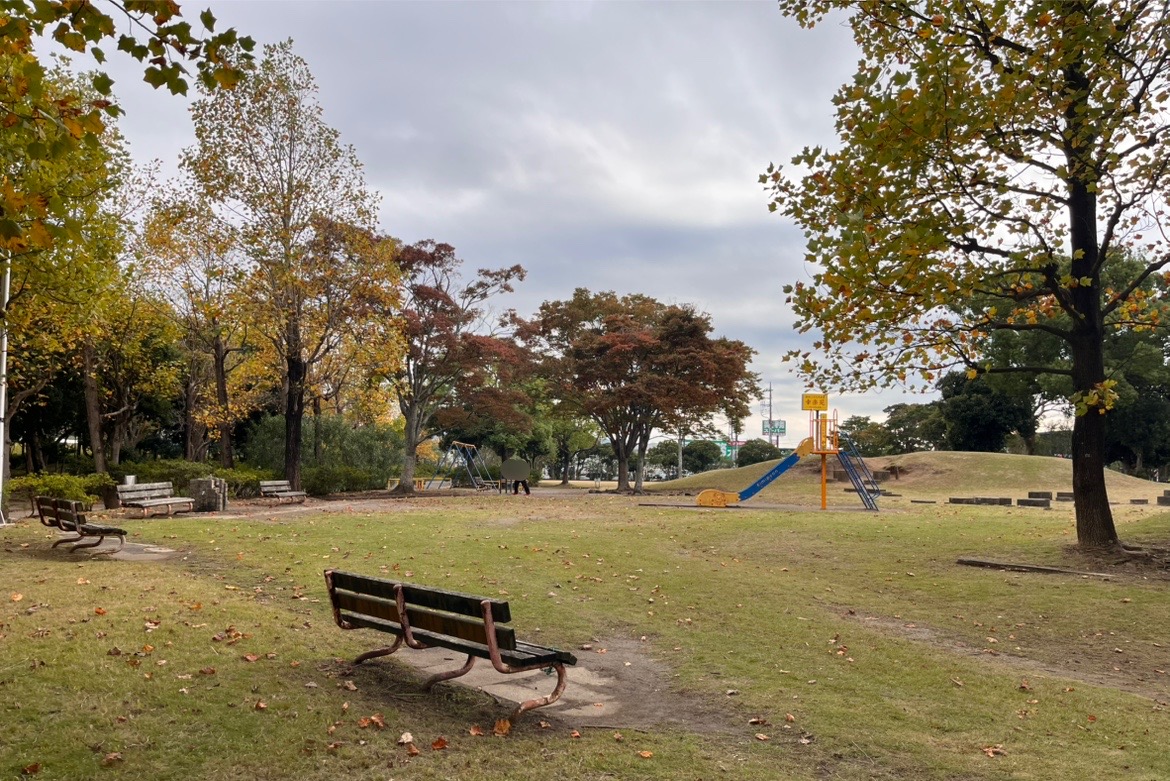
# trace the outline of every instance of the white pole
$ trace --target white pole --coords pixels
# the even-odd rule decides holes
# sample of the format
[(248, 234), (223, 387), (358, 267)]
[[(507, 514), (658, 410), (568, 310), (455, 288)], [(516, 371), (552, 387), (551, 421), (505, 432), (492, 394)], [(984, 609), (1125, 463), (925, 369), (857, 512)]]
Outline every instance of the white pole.
[(0, 463), (0, 526), (8, 523), (3, 508), (3, 490), (8, 464), (7, 438), (8, 434), (7, 419), (8, 359), (8, 312), (11, 278), (11, 255), (5, 257), (2, 283), (0, 287), (0, 312), (3, 316), (0, 320), (0, 458), (4, 459)]

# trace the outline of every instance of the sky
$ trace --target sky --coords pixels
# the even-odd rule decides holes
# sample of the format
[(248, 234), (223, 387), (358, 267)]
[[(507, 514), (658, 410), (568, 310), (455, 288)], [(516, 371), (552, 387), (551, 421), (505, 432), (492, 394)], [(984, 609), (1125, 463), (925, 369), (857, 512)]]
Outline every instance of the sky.
[[(808, 349), (815, 337), (796, 333), (781, 287), (811, 277), (800, 229), (767, 210), (768, 199), (757, 179), (770, 162), (785, 163), (806, 145), (834, 146), (831, 95), (853, 75), (858, 58), (848, 27), (836, 18), (808, 31), (781, 15), (771, 0), (664, 2), (386, 2), (379, 0), (182, 0), (185, 15), (193, 21), (204, 8), (260, 45), (290, 39), (316, 78), (325, 119), (358, 154), (369, 186), (381, 195), (380, 230), (409, 243), (429, 238), (452, 244), (468, 269), (523, 265), (528, 279), (498, 304), (531, 316), (542, 301), (569, 298), (575, 288), (645, 294), (667, 303), (690, 304), (712, 316), (715, 335), (741, 340), (758, 351), (752, 367), (772, 390), (772, 419), (787, 421), (787, 446), (808, 435), (808, 413), (801, 411), (800, 395), (808, 389), (781, 359), (787, 349)], [(160, 160), (171, 173), (181, 150), (195, 143), (185, 100), (142, 84), (140, 65), (112, 52), (108, 69), (127, 115), (119, 123), (137, 161)], [(855, 414), (881, 419), (884, 406), (929, 399), (890, 392), (829, 397), (841, 420)], [(760, 437), (765, 405), (757, 402), (742, 438)]]

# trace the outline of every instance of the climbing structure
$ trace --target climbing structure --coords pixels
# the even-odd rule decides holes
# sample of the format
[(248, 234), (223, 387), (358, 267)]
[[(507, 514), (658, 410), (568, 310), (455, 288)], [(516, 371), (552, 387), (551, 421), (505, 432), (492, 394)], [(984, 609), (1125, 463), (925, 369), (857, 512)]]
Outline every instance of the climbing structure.
[(831, 417), (824, 413), (813, 411), (810, 416), (810, 429), (814, 446), (811, 452), (821, 456), (822, 466), (822, 509), (827, 509), (827, 458), (835, 455), (849, 477), (854, 488), (865, 507), (870, 510), (878, 511), (877, 498), (881, 492), (872, 473), (868, 468), (848, 437), (840, 433), (836, 410)]
[(472, 444), (454, 441), (444, 453), (435, 474), (427, 484), (427, 490), (437, 480), (449, 479), (454, 487), (456, 478), (465, 474), (470, 485), (477, 490), (497, 490), (500, 482), (492, 478), (477, 447)]

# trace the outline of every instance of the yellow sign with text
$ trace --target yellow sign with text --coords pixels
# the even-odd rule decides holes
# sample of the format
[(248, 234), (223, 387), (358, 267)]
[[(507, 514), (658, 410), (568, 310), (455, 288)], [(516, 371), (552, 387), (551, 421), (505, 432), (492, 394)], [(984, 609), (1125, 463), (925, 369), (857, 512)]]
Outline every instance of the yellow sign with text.
[(828, 411), (828, 394), (820, 393), (806, 393), (802, 395), (802, 410), (815, 411)]

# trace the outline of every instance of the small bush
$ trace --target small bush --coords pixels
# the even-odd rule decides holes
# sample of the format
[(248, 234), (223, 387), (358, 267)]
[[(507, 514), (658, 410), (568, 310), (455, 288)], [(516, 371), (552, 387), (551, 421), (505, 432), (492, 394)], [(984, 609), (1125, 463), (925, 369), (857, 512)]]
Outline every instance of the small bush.
[(365, 490), (382, 487), (385, 483), (378, 485), (373, 475), (364, 470), (343, 466), (334, 466), (330, 467), (308, 467), (302, 471), (302, 489), (311, 496), (324, 496), (334, 493)]
[(106, 475), (91, 475), (86, 478), (74, 475), (54, 474), (37, 474), (11, 479), (5, 486), (6, 497), (18, 498), (28, 503), (31, 508), (35, 496), (41, 496), (80, 501), (92, 504), (100, 494), (100, 489), (92, 478), (104, 478), (112, 482)]
[(279, 479), (283, 476), (269, 470), (251, 468), (244, 466), (238, 466), (232, 469), (220, 468), (215, 469), (214, 476), (227, 481), (229, 495), (234, 498), (251, 498), (259, 495), (259, 483), (263, 480)]

